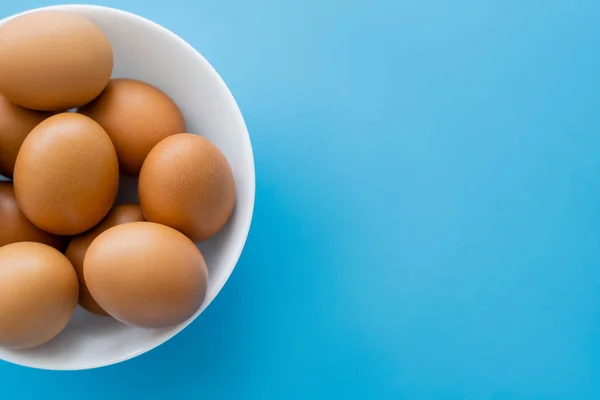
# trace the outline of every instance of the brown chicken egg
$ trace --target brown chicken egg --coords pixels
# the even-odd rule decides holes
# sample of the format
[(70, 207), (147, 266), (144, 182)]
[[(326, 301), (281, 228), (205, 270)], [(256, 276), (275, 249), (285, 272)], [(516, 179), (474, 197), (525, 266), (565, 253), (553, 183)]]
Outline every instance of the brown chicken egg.
[(200, 307), (206, 294), (208, 273), (204, 258), (199, 249), (185, 236), (179, 232), (163, 225), (147, 222), (133, 222), (110, 228), (98, 236), (89, 247), (84, 260), (84, 277), (91, 294), (101, 307), (118, 320), (129, 325), (146, 328), (168, 327), (184, 321), (193, 315)]
[(113, 67), (113, 52), (110, 44), (104, 33), (89, 20), (76, 14), (62, 11), (38, 11), (21, 15), (10, 20), (0, 27), (0, 90), (11, 102), (30, 109), (48, 111), (63, 111), (80, 106), (89, 102), (99, 95), (109, 81)]
[(63, 250), (66, 244), (67, 238), (47, 233), (38, 228), (30, 222), (20, 210), (14, 194), (13, 184), (10, 182), (0, 182), (0, 247), (9, 244), (19, 242), (37, 242), (49, 245), (61, 251)]
[(19, 150), (26, 137), (33, 128), (42, 121), (52, 114), (29, 110), (13, 104), (5, 97), (0, 94), (0, 174), (12, 179), (16, 158)]
[(140, 81), (129, 79), (112, 79), (99, 97), (89, 104), (80, 108), (79, 112), (92, 118), (104, 128), (113, 141), (119, 160), (122, 173), (132, 176), (137, 176), (144, 160), (152, 148), (163, 139), (171, 135), (186, 131), (185, 121), (178, 107), (171, 98), (155, 87)]
[(109, 315), (99, 306), (90, 293), (85, 282), (83, 272), (83, 265), (85, 256), (88, 249), (93, 240), (104, 231), (114, 226), (132, 222), (145, 221), (139, 205), (133, 204), (124, 204), (115, 207), (111, 211), (101, 223), (91, 230), (73, 238), (70, 243), (65, 254), (72, 264), (77, 274), (79, 282), (79, 304), (85, 309), (92, 313), (100, 315)]
[(119, 179), (118, 162), (115, 150), (107, 134), (96, 122), (85, 116), (74, 113), (61, 113), (47, 119), (34, 128), (25, 140), (17, 157), (14, 174), (14, 187), (17, 200), (21, 209), (28, 219), (43, 230), (60, 235), (75, 235), (90, 229), (101, 221), (111, 209), (117, 193)]
[(78, 289), (77, 278), (73, 268), (67, 258), (57, 250), (44, 244), (29, 242), (19, 242), (0, 247), (0, 346), (12, 349), (20, 349), (33, 347), (45, 343), (60, 333), (68, 323), (77, 305)]
[(225, 157), (217, 147), (205, 138), (191, 134), (178, 134), (165, 139), (152, 149), (143, 165), (139, 180), (139, 190), (140, 204), (145, 217), (149, 221), (164, 224), (182, 232), (194, 241), (202, 241), (208, 239), (222, 228), (231, 216), (236, 200), (236, 189), (232, 171)]

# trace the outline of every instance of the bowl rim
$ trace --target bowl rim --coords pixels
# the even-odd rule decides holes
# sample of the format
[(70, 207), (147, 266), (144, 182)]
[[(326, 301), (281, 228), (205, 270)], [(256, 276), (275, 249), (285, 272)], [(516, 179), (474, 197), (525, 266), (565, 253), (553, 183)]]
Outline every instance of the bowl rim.
[(120, 14), (129, 18), (135, 19), (168, 36), (195, 55), (199, 63), (204, 63), (212, 79), (223, 87), (225, 96), (229, 106), (239, 119), (242, 135), (245, 141), (244, 150), (248, 159), (248, 179), (245, 194), (248, 198), (246, 209), (240, 211), (244, 216), (240, 223), (241, 229), (236, 230), (234, 249), (223, 263), (225, 273), (214, 284), (215, 289), (214, 296), (206, 299), (202, 307), (189, 319), (168, 329), (164, 335), (137, 350), (120, 357), (108, 358), (100, 362), (94, 362), (92, 358), (89, 363), (80, 363), (74, 366), (63, 365), (59, 362), (51, 367), (47, 365), (38, 365), (34, 358), (19, 362), (2, 357), (1, 360), (16, 365), (44, 370), (84, 370), (100, 368), (127, 361), (150, 351), (160, 346), (175, 336), (188, 326), (209, 307), (228, 281), (240, 258), (248, 237), (252, 222), (255, 204), (256, 182), (254, 155), (250, 135), (245, 121), (238, 104), (226, 83), (209, 61), (197, 50), (185, 40), (167, 28), (153, 21), (134, 13), (117, 8), (106, 6), (75, 3), (45, 6), (26, 10), (0, 19), (0, 25), (12, 19), (29, 13), (41, 11), (78, 11), (107, 12)]

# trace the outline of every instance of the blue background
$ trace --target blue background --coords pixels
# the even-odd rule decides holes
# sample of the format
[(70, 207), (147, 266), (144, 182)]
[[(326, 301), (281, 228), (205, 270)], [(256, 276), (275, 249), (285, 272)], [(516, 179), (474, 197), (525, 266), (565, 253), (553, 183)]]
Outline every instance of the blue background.
[[(127, 0), (102, 2), (152, 19), (177, 33), (202, 52), (222, 75), (240, 104), (252, 135), (257, 167), (257, 198), (254, 222), (245, 251), (234, 274), (218, 298), (191, 327), (160, 348), (124, 364), (98, 370), (70, 373), (31, 370), (0, 363), (0, 397), (80, 399), (136, 398), (209, 399), (600, 399), (600, 1), (476, 0), (238, 0), (170, 1)], [(3, 16), (52, 2), (4, 2), (0, 7)]]

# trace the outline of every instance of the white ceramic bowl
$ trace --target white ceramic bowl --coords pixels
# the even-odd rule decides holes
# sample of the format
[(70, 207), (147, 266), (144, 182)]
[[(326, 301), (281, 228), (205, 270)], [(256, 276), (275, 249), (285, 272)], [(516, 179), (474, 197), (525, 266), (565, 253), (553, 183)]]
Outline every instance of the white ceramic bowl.
[[(232, 273), (244, 246), (252, 219), (255, 191), (255, 175), (252, 149), (247, 129), (237, 104), (220, 76), (202, 56), (186, 42), (168, 30), (139, 16), (115, 9), (85, 5), (63, 5), (28, 11), (59, 9), (79, 14), (91, 20), (106, 34), (112, 45), (115, 57), (114, 76), (140, 79), (156, 86), (168, 94), (179, 106), (184, 115), (189, 131), (206, 137), (218, 146), (227, 158), (233, 170), (237, 191), (237, 203), (233, 216), (224, 229), (209, 241), (199, 244), (209, 267), (208, 293), (202, 307), (187, 321), (171, 328), (146, 330), (126, 326), (110, 318), (94, 316), (79, 308), (67, 328), (57, 337), (48, 343), (33, 349), (14, 351), (0, 349), (0, 358), (13, 363), (36, 368), (59, 370), (87, 369), (113, 364), (135, 357), (156, 347), (173, 337), (192, 321), (212, 302)], [(121, 203), (136, 196), (135, 181), (130, 180), (120, 195)]]

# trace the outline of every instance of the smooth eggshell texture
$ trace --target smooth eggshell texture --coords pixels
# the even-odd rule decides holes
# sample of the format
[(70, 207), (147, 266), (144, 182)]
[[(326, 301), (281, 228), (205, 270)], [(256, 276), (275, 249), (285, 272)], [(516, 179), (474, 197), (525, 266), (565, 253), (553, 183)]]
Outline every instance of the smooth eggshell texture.
[(65, 254), (72, 264), (77, 274), (79, 282), (79, 304), (85, 309), (92, 313), (99, 315), (108, 315), (108, 313), (99, 306), (90, 293), (85, 282), (83, 271), (84, 258), (88, 248), (95, 238), (103, 232), (114, 226), (132, 222), (145, 221), (139, 205), (133, 204), (124, 204), (114, 207), (111, 211), (104, 219), (101, 223), (89, 231), (75, 237), (70, 242)]
[(77, 305), (78, 289), (77, 277), (67, 258), (54, 248), (40, 243), (23, 242), (7, 245), (0, 248), (0, 346), (13, 349), (29, 348), (45, 343), (60, 333), (68, 323)]
[(52, 114), (29, 110), (11, 103), (5, 96), (0, 95), (0, 174), (10, 178), (13, 176), (14, 166), (18, 152), (22, 144), (26, 137), (35, 126)]
[(113, 52), (110, 44), (103, 32), (87, 19), (75, 14), (59, 11), (39, 11), (22, 15), (10, 20), (0, 27), (0, 93), (4, 94), (11, 102), (30, 109), (48, 111), (63, 111), (80, 106), (89, 102), (99, 95), (109, 81), (113, 67)]
[(16, 197), (21, 209), (28, 219), (43, 230), (60, 235), (75, 235), (90, 229), (101, 221), (111, 209), (117, 193), (119, 179), (118, 162), (115, 151), (110, 139), (99, 125), (89, 118), (75, 113), (61, 113), (47, 119), (34, 128), (25, 140), (17, 157), (14, 175), (14, 185)]
[(178, 231), (162, 225), (148, 222), (133, 222), (111, 228), (99, 235), (89, 247), (84, 262), (84, 277), (91, 293), (101, 307), (118, 320), (129, 325), (146, 328), (156, 328), (172, 326), (188, 319), (199, 309), (206, 294), (208, 273), (204, 257), (194, 243)]
[(0, 182), (0, 247), (9, 244), (19, 242), (37, 242), (49, 245), (61, 251), (63, 250), (66, 244), (67, 238), (62, 237), (45, 232), (31, 223), (20, 210), (14, 194), (13, 184), (10, 182)]
[(205, 138), (191, 134), (179, 134), (167, 138), (160, 142), (149, 154), (140, 173), (139, 184), (140, 205), (147, 220), (169, 226), (182, 232), (195, 242), (208, 239), (223, 227), (233, 212), (236, 199), (236, 189), (232, 171), (225, 157), (217, 147)]
[(104, 128), (112, 140), (117, 152), (122, 172), (127, 175), (137, 176), (146, 157), (152, 148), (163, 139), (171, 135), (186, 131), (185, 121), (178, 107), (171, 98), (155, 87), (140, 81), (129, 79), (112, 79), (100, 96), (91, 103), (79, 109), (79, 112), (92, 118)]

